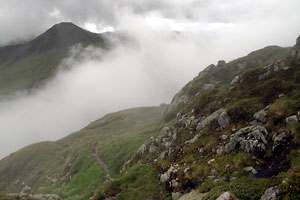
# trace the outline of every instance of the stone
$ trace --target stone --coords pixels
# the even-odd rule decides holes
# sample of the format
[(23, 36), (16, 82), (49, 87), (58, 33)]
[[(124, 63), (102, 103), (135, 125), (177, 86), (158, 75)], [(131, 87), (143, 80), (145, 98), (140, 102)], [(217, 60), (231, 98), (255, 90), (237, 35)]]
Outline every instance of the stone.
[(293, 115), (286, 118), (286, 123), (290, 125), (290, 124), (294, 124), (298, 122), (298, 120), (297, 115)]
[(219, 115), (217, 121), (218, 119), (218, 124), (222, 127), (226, 127), (229, 123), (230, 118), (229, 117), (226, 111), (224, 111)]
[(276, 199), (279, 194), (279, 190), (277, 186), (273, 187), (272, 187), (266, 190), (260, 199), (261, 200), (276, 200)]
[(258, 80), (263, 80), (264, 79), (272, 73), (272, 72), (273, 71), (269, 70), (264, 73), (258, 76)]
[(230, 83), (230, 86), (236, 86), (240, 81), (240, 76), (235, 76)]
[(267, 120), (267, 113), (268, 115), (267, 109), (263, 109), (259, 111), (254, 114), (253, 117), (254, 119), (262, 123), (265, 123)]
[(296, 40), (296, 46), (300, 47), (300, 35)]
[(200, 121), (197, 125), (197, 126), (196, 130), (198, 131), (205, 128), (211, 124), (211, 123), (215, 121), (217, 122), (219, 126), (226, 127), (228, 125), (229, 121), (229, 117), (225, 109), (219, 109)]
[(208, 165), (211, 165), (215, 160), (216, 159), (212, 159), (208, 161)]
[(200, 138), (202, 134), (200, 133), (196, 135), (191, 139), (187, 141), (185, 141), (186, 146), (187, 145), (191, 145), (197, 140)]
[(172, 174), (176, 174), (178, 170), (173, 166), (171, 166), (165, 173), (161, 174), (160, 179), (161, 182), (165, 182), (169, 180)]
[(251, 166), (247, 166), (249, 167), (246, 167), (243, 169), (247, 172), (249, 172), (255, 175), (255, 174), (259, 173)]
[(137, 150), (137, 154), (142, 154), (140, 155), (144, 154), (147, 148), (145, 144), (142, 144), (140, 148)]
[(156, 152), (157, 148), (157, 147), (152, 144), (149, 146), (149, 153), (151, 154), (155, 152)]
[(272, 138), (273, 142), (272, 152), (273, 151), (275, 151), (277, 147), (285, 145), (287, 142), (287, 134), (286, 136), (285, 132), (283, 132), (279, 134), (274, 134)]
[(224, 66), (225, 66), (226, 62), (223, 60), (219, 60), (217, 66), (221, 67)]
[(227, 191), (227, 192), (224, 193), (215, 200), (238, 200), (238, 198), (233, 194)]
[(192, 191), (186, 194), (185, 194), (178, 199), (180, 200), (201, 200), (208, 194), (206, 193), (200, 193), (195, 190), (192, 190)]
[(225, 144), (224, 148), (224, 152), (226, 153), (230, 153), (232, 151), (236, 150), (236, 148), (240, 148), (239, 149), (249, 153), (260, 153), (265, 152), (266, 148), (267, 141), (265, 136), (269, 134), (268, 133), (264, 126), (257, 125), (253, 125), (241, 129), (234, 134), (231, 135), (229, 143)]
[(168, 153), (168, 151), (163, 151), (165, 152), (162, 152), (158, 158), (158, 160), (164, 160), (166, 156)]
[(224, 140), (226, 140), (228, 137), (228, 135), (223, 135), (220, 137)]
[(174, 179), (172, 179), (171, 182), (171, 187), (173, 188), (177, 188), (178, 186), (178, 182)]
[(172, 200), (178, 200), (182, 195), (180, 192), (172, 192)]

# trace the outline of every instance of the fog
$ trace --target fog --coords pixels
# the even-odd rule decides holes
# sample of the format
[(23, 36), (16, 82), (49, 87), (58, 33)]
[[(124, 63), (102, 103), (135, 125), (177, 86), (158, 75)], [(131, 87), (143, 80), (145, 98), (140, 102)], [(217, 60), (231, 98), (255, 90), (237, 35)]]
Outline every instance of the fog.
[[(63, 61), (57, 74), (47, 84), (33, 92), (23, 91), (17, 93), (8, 99), (0, 99), (0, 158), (25, 146), (39, 141), (50, 140), (56, 140), (82, 128), (97, 119), (108, 113), (132, 107), (160, 105), (162, 103), (170, 103), (174, 95), (190, 80), (198, 74), (204, 67), (221, 59), (228, 61), (245, 55), (256, 49), (269, 45), (277, 44), (283, 46), (290, 46), (294, 44), (296, 38), (300, 33), (299, 23), (300, 19), (298, 12), (287, 19), (287, 10), (278, 13), (274, 13), (267, 17), (258, 19), (248, 14), (241, 15), (243, 20), (231, 20), (235, 17), (222, 17), (222, 11), (218, 16), (221, 20), (213, 18), (213, 14), (208, 11), (215, 6), (216, 1), (211, 5), (206, 2), (208, 15), (204, 15), (208, 20), (201, 21), (184, 19), (178, 20), (166, 17), (171, 15), (166, 5), (161, 13), (152, 9), (156, 4), (150, 6), (151, 14), (141, 15), (143, 9), (123, 9), (114, 14), (112, 21), (108, 20), (106, 26), (110, 21), (115, 32), (126, 32), (134, 42), (128, 44), (118, 43), (116, 48), (109, 52), (104, 52), (101, 48), (89, 47), (84, 49), (78, 46), (71, 49), (72, 55)], [(93, 28), (96, 21), (88, 21)], [(254, 10), (254, 14), (263, 13)], [(273, 7), (279, 9), (280, 5)], [(240, 16), (235, 11), (235, 16)], [(4, 41), (10, 41), (9, 37)], [(4, 35), (10, 36), (8, 32)], [(13, 31), (11, 28), (6, 31)]]

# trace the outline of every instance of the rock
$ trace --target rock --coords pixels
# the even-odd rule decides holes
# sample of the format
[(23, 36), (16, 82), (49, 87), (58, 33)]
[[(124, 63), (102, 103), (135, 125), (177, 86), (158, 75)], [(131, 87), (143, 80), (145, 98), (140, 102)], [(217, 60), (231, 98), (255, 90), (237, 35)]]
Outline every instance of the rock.
[(157, 147), (152, 144), (149, 146), (149, 153), (151, 154), (155, 152), (156, 152), (157, 148)]
[(249, 167), (245, 167), (244, 170), (248, 172), (250, 172), (255, 175), (255, 174), (259, 173), (251, 166), (247, 166)]
[(272, 72), (273, 71), (269, 70), (264, 73), (258, 76), (258, 80), (263, 80), (264, 79), (272, 73)]
[(204, 84), (202, 88), (203, 90), (207, 90), (211, 89), (215, 87), (215, 84)]
[(31, 189), (31, 187), (26, 185), (22, 190), (22, 191), (27, 192), (29, 192)]
[(163, 128), (162, 127), (161, 132), (165, 135), (166, 135), (170, 132), (170, 128), (167, 126)]
[(168, 151), (163, 151), (165, 152), (162, 152), (158, 158), (158, 160), (164, 160), (166, 155), (168, 154)]
[(172, 200), (178, 200), (182, 195), (180, 192), (172, 192)]
[(221, 67), (224, 66), (225, 66), (226, 62), (223, 60), (219, 60), (217, 66)]
[(264, 109), (263, 109), (255, 113), (253, 116), (254, 119), (262, 123), (265, 123), (267, 120), (267, 116), (268, 112), (266, 108)]
[(233, 194), (227, 191), (227, 192), (224, 193), (215, 200), (238, 200), (238, 198)]
[(273, 142), (273, 145), (272, 150), (275, 151), (277, 147), (285, 145), (287, 142), (287, 134), (286, 136), (285, 132), (279, 134), (278, 135), (276, 134), (274, 134), (272, 138)]
[(286, 123), (290, 125), (290, 124), (294, 124), (298, 122), (298, 120), (297, 115), (293, 115), (286, 118)]
[(137, 150), (137, 154), (141, 154), (140, 155), (144, 154), (147, 148), (145, 144), (142, 144), (140, 148)]
[(195, 190), (192, 190), (191, 192), (184, 195), (179, 198), (179, 200), (201, 200), (208, 194), (206, 193), (200, 193)]
[(229, 119), (230, 119), (226, 111), (225, 110), (219, 115), (217, 121), (218, 119), (218, 124), (222, 127), (226, 127), (229, 123)]
[(185, 141), (186, 146), (187, 145), (191, 145), (197, 140), (199, 139), (197, 138), (200, 138), (202, 134), (200, 133), (196, 135), (191, 139), (187, 141)]
[(224, 149), (225, 153), (229, 153), (232, 151), (236, 150), (236, 148), (240, 148), (239, 149), (249, 153), (260, 153), (265, 152), (266, 148), (267, 141), (265, 137), (268, 133), (266, 129), (262, 126), (258, 125), (253, 125), (241, 129), (234, 134), (233, 133), (230, 137), (230, 141), (224, 147)]
[(208, 161), (208, 165), (211, 165), (215, 160), (216, 159), (212, 159)]
[(236, 86), (240, 81), (240, 76), (235, 76), (230, 83), (230, 86)]
[(226, 140), (228, 137), (228, 135), (223, 135), (220, 137), (224, 140)]
[(171, 185), (169, 185), (173, 188), (177, 188), (178, 186), (178, 182), (174, 179), (171, 180)]
[(215, 121), (217, 122), (219, 126), (226, 127), (228, 125), (229, 121), (229, 117), (225, 109), (219, 109), (200, 121), (197, 125), (197, 126), (196, 130), (198, 131), (205, 128), (211, 124), (211, 123)]
[(177, 169), (173, 166), (171, 166), (165, 173), (161, 174), (160, 179), (161, 182), (165, 182), (169, 180), (172, 174), (176, 174), (177, 173)]
[(279, 194), (279, 190), (277, 186), (273, 187), (272, 187), (266, 190), (260, 199), (261, 200), (276, 200), (276, 198)]

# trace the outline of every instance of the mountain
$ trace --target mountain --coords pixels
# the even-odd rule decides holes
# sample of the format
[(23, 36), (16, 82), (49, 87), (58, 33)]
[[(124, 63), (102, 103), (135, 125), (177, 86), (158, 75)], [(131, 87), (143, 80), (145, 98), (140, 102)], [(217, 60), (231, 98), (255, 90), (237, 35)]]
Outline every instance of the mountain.
[(0, 191), (7, 194), (0, 195), (0, 199), (10, 199), (14, 198), (29, 199), (107, 199), (175, 199), (224, 200), (226, 195), (239, 200), (299, 199), (300, 181), (300, 122), (300, 36), (293, 47), (284, 48), (277, 46), (269, 46), (227, 63), (222, 60), (207, 67), (181, 89), (174, 97), (170, 105), (162, 105), (158, 107), (135, 108), (113, 113), (93, 122), (83, 129), (55, 142), (42, 142), (28, 146), (0, 160)]
[(107, 34), (96, 34), (83, 29), (71, 23), (63, 22), (53, 26), (47, 31), (28, 43), (10, 46), (0, 47), (0, 96), (4, 96), (23, 89), (30, 89), (34, 87), (44, 80), (49, 78), (55, 71), (62, 60), (68, 56), (70, 48), (76, 45), (81, 45), (84, 47), (90, 45), (100, 47), (107, 50), (111, 45), (107, 36)]

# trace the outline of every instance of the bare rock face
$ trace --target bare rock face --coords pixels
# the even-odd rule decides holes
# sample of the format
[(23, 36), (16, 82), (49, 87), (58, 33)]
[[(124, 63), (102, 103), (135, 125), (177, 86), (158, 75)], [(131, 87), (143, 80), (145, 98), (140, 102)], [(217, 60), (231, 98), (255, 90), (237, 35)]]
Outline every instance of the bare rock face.
[(215, 200), (238, 200), (238, 198), (233, 194), (229, 192), (226, 192), (224, 193)]
[(205, 128), (211, 124), (212, 122), (216, 121), (220, 127), (226, 127), (229, 123), (230, 118), (229, 117), (225, 109), (219, 109), (200, 121), (197, 126), (196, 130), (198, 131)]

